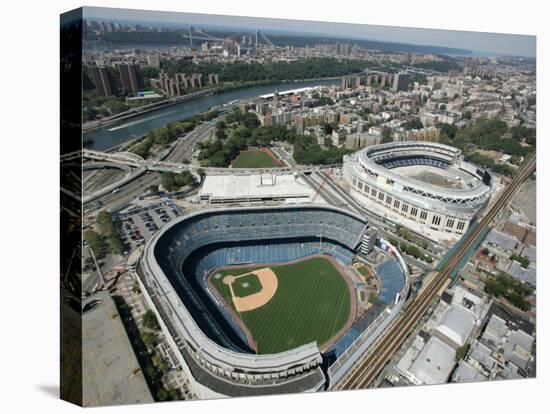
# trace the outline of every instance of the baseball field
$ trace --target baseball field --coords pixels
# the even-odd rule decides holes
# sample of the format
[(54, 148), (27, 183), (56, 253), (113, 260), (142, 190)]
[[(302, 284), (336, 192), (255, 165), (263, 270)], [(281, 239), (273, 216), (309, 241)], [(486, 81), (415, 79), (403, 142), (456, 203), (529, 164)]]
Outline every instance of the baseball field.
[(231, 165), (234, 168), (270, 168), (277, 167), (280, 165), (268, 149), (259, 149), (255, 150), (242, 151), (234, 160)]
[(256, 266), (244, 268), (227, 268), (216, 271), (210, 278), (211, 284), (230, 306), (249, 331), (258, 354), (265, 354), (282, 352), (316, 340), (320, 347), (332, 338), (345, 326), (348, 321), (352, 307), (350, 291), (347, 283), (335, 265), (326, 258), (317, 256), (288, 264), (268, 266)]

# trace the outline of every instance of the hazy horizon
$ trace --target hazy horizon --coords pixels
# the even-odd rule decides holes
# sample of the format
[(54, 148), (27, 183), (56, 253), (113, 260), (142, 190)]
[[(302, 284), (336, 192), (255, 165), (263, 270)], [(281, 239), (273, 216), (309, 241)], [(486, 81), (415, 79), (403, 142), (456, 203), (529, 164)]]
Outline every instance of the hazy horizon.
[(169, 26), (187, 24), (217, 26), (229, 29), (238, 29), (259, 30), (275, 32), (284, 32), (295, 35), (326, 36), (359, 40), (406, 44), (410, 45), (442, 47), (468, 50), (477, 54), (487, 54), (515, 56), (536, 58), (536, 36), (526, 35), (415, 28), (361, 24), (324, 22), (238, 16), (214, 15), (193, 13), (94, 7), (84, 7), (83, 17), (87, 19), (102, 19), (142, 23), (148, 23)]

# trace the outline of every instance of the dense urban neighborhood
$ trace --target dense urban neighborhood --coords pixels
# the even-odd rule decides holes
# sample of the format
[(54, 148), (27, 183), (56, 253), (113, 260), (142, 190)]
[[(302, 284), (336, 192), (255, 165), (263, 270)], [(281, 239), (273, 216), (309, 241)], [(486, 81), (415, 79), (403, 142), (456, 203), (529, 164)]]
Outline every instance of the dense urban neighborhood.
[[(536, 177), (536, 61), (529, 57), (473, 54), (465, 50), (332, 37), (273, 33), (261, 30), (216, 30), (191, 24), (169, 27), (88, 17), (82, 21), (82, 150), (62, 154), (62, 203), (82, 202), (82, 270), (77, 279), (61, 276), (65, 305), (82, 314), (85, 383), (83, 398), (87, 405), (192, 399), (528, 378), (536, 376), (537, 254)], [(109, 347), (115, 337), (121, 344)]]

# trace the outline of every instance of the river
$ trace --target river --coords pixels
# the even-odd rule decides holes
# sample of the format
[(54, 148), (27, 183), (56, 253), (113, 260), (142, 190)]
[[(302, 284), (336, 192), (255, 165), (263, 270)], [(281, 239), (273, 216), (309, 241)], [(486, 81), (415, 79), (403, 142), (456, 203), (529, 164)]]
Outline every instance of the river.
[(280, 83), (269, 85), (255, 86), (196, 98), (189, 101), (179, 103), (123, 120), (89, 132), (87, 136), (92, 139), (93, 143), (89, 148), (102, 151), (144, 134), (152, 129), (162, 127), (169, 123), (185, 119), (207, 110), (214, 106), (221, 105), (236, 100), (248, 99), (273, 92), (319, 85), (336, 85), (340, 84), (340, 79), (330, 79), (328, 80), (304, 81)]

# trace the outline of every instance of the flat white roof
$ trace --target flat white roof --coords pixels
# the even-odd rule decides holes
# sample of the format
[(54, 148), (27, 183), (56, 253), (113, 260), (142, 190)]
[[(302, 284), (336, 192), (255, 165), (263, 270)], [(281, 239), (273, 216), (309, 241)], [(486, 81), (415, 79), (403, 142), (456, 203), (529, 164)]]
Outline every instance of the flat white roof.
[(471, 333), (475, 325), (475, 317), (472, 312), (457, 304), (451, 305), (443, 316), (440, 323), (435, 330), (437, 330), (457, 344), (459, 346), (463, 346)]
[(286, 197), (290, 196), (313, 197), (315, 191), (298, 176), (291, 174), (266, 174), (242, 175), (210, 175), (206, 176), (200, 191), (200, 196), (209, 196), (212, 198), (221, 198), (276, 197)]
[(431, 337), (424, 348), (410, 368), (410, 373), (423, 384), (432, 385), (446, 383), (455, 365), (455, 351), (450, 347), (436, 337)]

